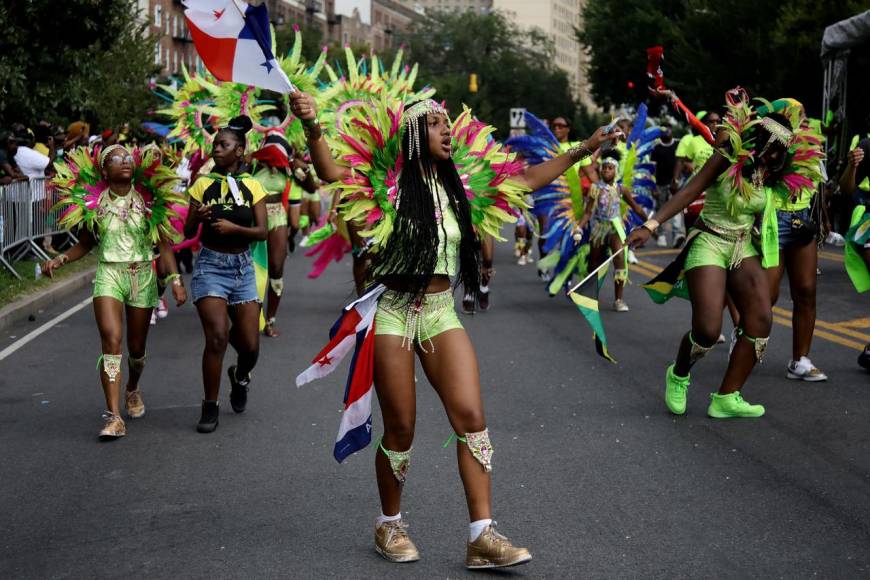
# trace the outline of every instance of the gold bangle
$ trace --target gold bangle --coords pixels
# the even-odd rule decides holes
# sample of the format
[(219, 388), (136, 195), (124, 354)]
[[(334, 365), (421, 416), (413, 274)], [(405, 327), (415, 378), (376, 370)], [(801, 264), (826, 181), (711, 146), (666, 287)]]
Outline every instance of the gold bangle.
[(661, 223), (654, 219), (650, 218), (640, 226), (650, 231), (650, 233), (654, 233), (659, 228)]

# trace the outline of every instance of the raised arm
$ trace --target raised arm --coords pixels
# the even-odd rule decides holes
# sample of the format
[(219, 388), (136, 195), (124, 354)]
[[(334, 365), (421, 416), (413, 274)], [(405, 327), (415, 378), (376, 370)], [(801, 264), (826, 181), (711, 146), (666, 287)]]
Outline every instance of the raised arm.
[(688, 183), (668, 200), (643, 226), (634, 229), (628, 237), (627, 242), (630, 247), (637, 247), (643, 245), (650, 237), (660, 224), (665, 222), (680, 212), (712, 185), (715, 181), (728, 167), (728, 160), (717, 151), (710, 158), (696, 175), (692, 177)]
[(623, 137), (621, 131), (615, 129), (607, 134), (607, 127), (599, 127), (592, 136), (585, 140), (578, 146), (555, 158), (541, 164), (530, 166), (521, 174), (513, 179), (533, 191), (538, 190), (556, 179), (583, 158), (592, 155), (603, 143), (616, 140)]
[(851, 196), (858, 188), (857, 177), (857, 172), (858, 166), (862, 163), (864, 156), (864, 151), (859, 147), (849, 152), (848, 157), (848, 164), (846, 169), (840, 178), (839, 183), (844, 192)]
[(632, 210), (638, 215), (642, 217), (646, 217), (646, 212), (643, 207), (638, 204), (634, 197), (633, 193), (629, 190), (619, 186), (623, 198)]
[(316, 107), (313, 98), (309, 95), (300, 91), (296, 91), (289, 96), (292, 113), (301, 119), (305, 127), (307, 142), (316, 173), (321, 180), (330, 183), (338, 181), (343, 178), (347, 170), (336, 163), (332, 156), (324, 137), (317, 119)]

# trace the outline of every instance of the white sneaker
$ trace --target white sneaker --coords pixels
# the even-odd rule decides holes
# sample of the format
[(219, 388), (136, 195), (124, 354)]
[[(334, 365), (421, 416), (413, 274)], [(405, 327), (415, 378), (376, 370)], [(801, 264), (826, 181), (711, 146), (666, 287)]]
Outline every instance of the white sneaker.
[(517, 263), (518, 265), (523, 266), (527, 264), (527, 256), (523, 254), (519, 256)]
[(165, 319), (168, 315), (168, 307), (166, 302), (164, 298), (160, 298), (160, 299), (155, 311), (158, 319)]
[(656, 245), (661, 248), (665, 248), (668, 245), (666, 236), (664, 235), (659, 235), (657, 239)]
[(844, 237), (840, 234), (836, 232), (829, 232), (824, 242), (835, 247), (841, 247), (845, 246), (845, 241)]
[(810, 382), (817, 382), (826, 381), (828, 377), (823, 372), (816, 368), (808, 357), (802, 356), (799, 361), (790, 361), (787, 367), (787, 378), (792, 379)]
[(720, 333), (719, 337), (717, 339), (717, 344), (722, 344), (726, 342), (726, 339), (724, 335)]
[(638, 259), (632, 250), (628, 250), (628, 263), (631, 264), (638, 264), (639, 260)]
[(157, 323), (157, 317), (156, 310), (153, 310), (151, 316), (150, 325), (156, 325)]
[(621, 299), (617, 299), (614, 303), (613, 307), (616, 312), (627, 312), (630, 310), (628, 306), (625, 301)]

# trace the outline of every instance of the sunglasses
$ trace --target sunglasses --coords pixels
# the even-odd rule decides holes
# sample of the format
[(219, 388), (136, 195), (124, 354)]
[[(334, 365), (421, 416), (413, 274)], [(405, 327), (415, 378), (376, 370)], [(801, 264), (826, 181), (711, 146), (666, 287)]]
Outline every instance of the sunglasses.
[(125, 163), (132, 164), (133, 160), (132, 155), (114, 155), (109, 157), (106, 161), (106, 165), (114, 164), (118, 164)]

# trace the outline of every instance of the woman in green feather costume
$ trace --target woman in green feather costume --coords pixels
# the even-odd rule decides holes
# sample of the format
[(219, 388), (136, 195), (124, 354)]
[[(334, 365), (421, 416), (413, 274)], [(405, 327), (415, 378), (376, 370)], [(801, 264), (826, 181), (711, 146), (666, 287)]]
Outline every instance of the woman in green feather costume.
[(56, 164), (57, 175), (53, 183), (63, 192), (58, 206), (64, 210), (60, 223), (77, 234), (80, 240), (70, 251), (44, 263), (41, 270), (50, 277), (59, 268), (86, 255), (95, 247), (100, 258), (93, 291), (93, 305), (103, 350), (98, 363), (107, 409), (103, 416), (105, 423), (99, 434), (100, 440), (113, 440), (126, 435), (126, 425), (121, 417), (120, 394), (123, 324), (126, 313), (129, 374), (126, 388), (125, 405), (128, 418), (141, 418), (146, 411), (138, 383), (145, 366), (147, 337), (152, 311), (158, 300), (157, 278), (152, 265), (155, 244), (159, 249), (162, 271), (169, 272), (165, 280), (172, 283), (172, 291), (179, 307), (186, 301), (186, 292), (181, 280), (171, 247), (176, 232), (168, 220), (175, 215), (170, 205), (185, 202), (173, 189), (178, 180), (173, 172), (161, 164), (159, 155), (151, 148), (129, 151), (121, 145), (112, 145), (100, 151), (89, 152), (85, 147), (71, 152), (66, 162)]

